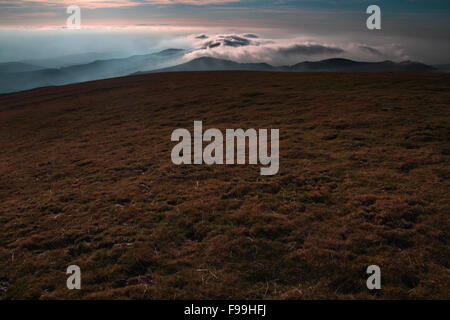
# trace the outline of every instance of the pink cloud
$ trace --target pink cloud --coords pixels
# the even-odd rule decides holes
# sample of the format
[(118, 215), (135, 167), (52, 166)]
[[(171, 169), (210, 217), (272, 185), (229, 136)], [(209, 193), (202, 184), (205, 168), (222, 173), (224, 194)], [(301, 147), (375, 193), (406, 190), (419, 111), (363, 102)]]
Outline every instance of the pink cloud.
[(212, 4), (220, 4), (241, 2), (238, 0), (145, 0), (138, 2), (130, 0), (55, 0), (51, 1), (35, 0), (0, 0), (0, 4), (5, 4), (16, 7), (23, 7), (32, 6), (34, 7), (38, 5), (51, 7), (64, 6), (77, 5), (83, 8), (92, 8), (90, 9), (101, 8), (127, 7), (138, 6), (147, 4), (164, 5), (171, 5), (182, 4), (199, 5), (197, 6)]
[(61, 15), (59, 13), (55, 12), (34, 12), (32, 13), (24, 13), (19, 15), (19, 16), (24, 17), (49, 17)]

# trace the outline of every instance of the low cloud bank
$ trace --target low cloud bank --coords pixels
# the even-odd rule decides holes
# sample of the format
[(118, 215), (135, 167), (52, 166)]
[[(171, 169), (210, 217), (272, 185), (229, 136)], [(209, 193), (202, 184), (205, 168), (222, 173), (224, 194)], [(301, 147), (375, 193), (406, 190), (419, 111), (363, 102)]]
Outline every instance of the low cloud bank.
[(263, 62), (275, 65), (289, 65), (308, 60), (313, 61), (337, 57), (365, 61), (370, 61), (391, 60), (398, 61), (405, 60), (409, 58), (398, 45), (392, 44), (382, 47), (374, 47), (366, 44), (341, 41), (318, 41), (304, 37), (300, 37), (289, 39), (278, 39), (264, 38), (252, 33), (245, 34), (222, 34), (212, 35), (204, 34), (189, 36), (192, 40), (194, 49), (187, 53), (184, 58), (186, 61), (205, 56), (219, 59), (230, 60), (243, 63), (254, 63)]

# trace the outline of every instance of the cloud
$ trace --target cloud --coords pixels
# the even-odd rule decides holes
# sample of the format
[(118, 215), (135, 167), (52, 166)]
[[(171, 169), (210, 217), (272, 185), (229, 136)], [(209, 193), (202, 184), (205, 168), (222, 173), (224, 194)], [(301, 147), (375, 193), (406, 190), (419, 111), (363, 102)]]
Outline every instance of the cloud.
[[(201, 47), (204, 49), (209, 48), (213, 48), (221, 46), (238, 47), (247, 46), (253, 43), (252, 42), (252, 41), (242, 36), (234, 35), (226, 35), (224, 36), (219, 36), (212, 40), (205, 42), (203, 46)], [(257, 45), (257, 42), (252, 44)]]
[(359, 47), (360, 49), (369, 53), (376, 56), (382, 57), (385, 55), (377, 49), (374, 48), (369, 46), (363, 45), (359, 45)]
[(27, 13), (19, 14), (19, 16), (24, 17), (52, 17), (60, 15), (59, 13), (55, 12), (29, 12), (31, 13)]
[(140, 2), (148, 4), (181, 4), (200, 5), (219, 4), (223, 4), (240, 2), (242, 0), (144, 0), (140, 1)]
[(73, 0), (55, 0), (51, 1), (37, 0), (0, 0), (0, 6), (5, 7), (14, 7), (18, 8), (46, 6), (47, 7), (66, 7), (75, 4), (83, 8), (92, 8), (90, 9), (104, 8), (131, 7), (145, 5), (171, 5), (184, 4), (200, 6), (215, 4), (223, 4), (240, 2), (240, 0), (79, 0), (75, 1)]
[(315, 55), (336, 54), (340, 54), (345, 52), (343, 49), (335, 47), (330, 47), (322, 45), (317, 44), (305, 45), (301, 45), (298, 44), (287, 47), (281, 47), (278, 49), (278, 53), (285, 56), (307, 55), (308, 56)]
[(374, 42), (370, 44), (355, 42), (349, 42), (347, 37), (296, 36), (289, 38), (269, 38), (243, 32), (244, 33), (215, 34), (199, 33), (188, 37), (192, 44), (192, 50), (185, 55), (184, 60), (188, 61), (203, 56), (245, 63), (266, 63), (278, 66), (294, 64), (305, 61), (317, 61), (332, 58), (344, 58), (359, 61), (374, 61), (390, 60), (394, 61), (415, 60), (415, 57), (408, 55), (404, 47), (399, 43)]
[(114, 1), (102, 0), (55, 0), (51, 1), (35, 0), (0, 0), (0, 4), (2, 7), (6, 6), (10, 6), (14, 5), (15, 8), (23, 8), (39, 10), (39, 8), (56, 8), (67, 7), (71, 5), (77, 5), (83, 8), (111, 8), (131, 6), (136, 6), (142, 3), (132, 0), (118, 0)]
[(194, 37), (194, 50), (185, 55), (185, 59), (189, 60), (204, 56), (241, 62), (264, 62), (276, 65), (283, 65), (296, 63), (303, 60), (307, 57), (316, 56), (318, 59), (338, 56), (346, 51), (342, 48), (326, 44), (309, 41), (302, 39), (279, 39), (261, 38), (254, 34), (248, 33), (246, 34), (222, 34), (210, 36)]

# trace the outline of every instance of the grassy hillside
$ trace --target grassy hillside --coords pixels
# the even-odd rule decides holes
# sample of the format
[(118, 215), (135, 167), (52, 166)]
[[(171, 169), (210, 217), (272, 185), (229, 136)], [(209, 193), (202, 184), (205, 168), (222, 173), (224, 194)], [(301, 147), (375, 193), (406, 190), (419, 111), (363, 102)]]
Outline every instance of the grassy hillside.
[[(127, 298), (166, 299), (217, 298), (286, 299), (337, 298), (450, 298), (449, 247), (450, 74), (332, 74), (241, 72), (198, 72), (141, 75), (37, 90), (0, 96), (0, 298)], [(259, 165), (207, 166), (174, 166), (170, 160), (172, 130), (179, 128), (193, 129), (193, 120), (202, 120), (204, 128), (280, 128), (280, 173), (272, 177), (259, 176)], [(373, 264), (380, 265), (382, 273), (382, 290), (373, 293), (366, 289), (366, 267)], [(82, 272), (82, 291), (66, 289), (66, 267), (72, 264), (80, 265)]]

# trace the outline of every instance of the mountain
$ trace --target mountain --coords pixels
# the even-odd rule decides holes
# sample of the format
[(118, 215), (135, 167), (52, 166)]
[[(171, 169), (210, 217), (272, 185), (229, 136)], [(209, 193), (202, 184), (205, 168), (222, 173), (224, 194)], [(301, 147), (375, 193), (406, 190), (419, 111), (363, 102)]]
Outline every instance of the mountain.
[(160, 52), (143, 55), (137, 55), (126, 58), (105, 60), (99, 60), (86, 64), (73, 66), (65, 68), (61, 68), (62, 71), (68, 72), (76, 76), (79, 81), (97, 80), (98, 79), (115, 77), (127, 75), (144, 70), (150, 70), (158, 68), (165, 67), (170, 64), (175, 63), (176, 59), (181, 58), (185, 51), (182, 49), (167, 49)]
[(434, 67), (420, 63), (408, 61), (397, 63), (391, 61), (375, 62), (359, 62), (346, 59), (336, 58), (315, 62), (303, 62), (290, 67), (291, 71), (316, 72), (390, 72), (426, 72), (437, 71)]
[(279, 67), (275, 67), (270, 65), (266, 63), (241, 63), (235, 62), (228, 60), (224, 60), (208, 57), (201, 57), (185, 63), (171, 67), (150, 71), (153, 72), (167, 72), (190, 71), (208, 71), (215, 70), (219, 71), (228, 70), (246, 70), (269, 71), (282, 71)]
[[(180, 57), (186, 52), (182, 49), (168, 49), (160, 52), (143, 55), (137, 55), (126, 58), (103, 60), (97, 60), (90, 63), (66, 67), (62, 68), (40, 69), (25, 68), (26, 64), (21, 63), (19, 64), (15, 63), (18, 67), (14, 73), (3, 74), (0, 79), (0, 93), (19, 91), (46, 86), (58, 85), (123, 76), (144, 70), (148, 70), (165, 67), (171, 64), (175, 64)], [(14, 70), (12, 62), (7, 70)]]
[(99, 60), (113, 59), (122, 55), (119, 53), (111, 53), (92, 52), (77, 54), (49, 58), (43, 59), (30, 59), (21, 61), (19, 62), (37, 65), (46, 68), (52, 69), (66, 67), (74, 65), (84, 64)]
[(3, 70), (9, 70), (0, 76), (0, 93), (5, 93), (19, 91), (46, 86), (62, 85), (72, 83), (118, 77), (134, 74), (162, 72), (200, 71), (224, 71), (228, 70), (261, 71), (304, 72), (427, 72), (438, 71), (433, 67), (420, 63), (408, 61), (397, 63), (391, 61), (375, 62), (360, 62), (344, 59), (331, 59), (314, 62), (304, 62), (289, 66), (273, 66), (266, 63), (241, 63), (208, 57), (201, 57), (188, 62), (176, 65), (182, 58), (186, 51), (182, 49), (168, 49), (160, 52), (143, 55), (137, 55), (126, 58), (103, 60), (98, 60), (85, 64), (76, 65), (62, 68), (44, 69), (34, 65), (22, 63), (9, 63), (3, 64)]
[(303, 62), (290, 66), (274, 66), (264, 63), (239, 63), (227, 60), (223, 60), (207, 57), (201, 57), (179, 65), (152, 71), (153, 72), (169, 72), (186, 71), (241, 70), (264, 71), (280, 71), (303, 72), (426, 72), (437, 71), (434, 67), (420, 63), (408, 61), (397, 63), (391, 61), (377, 62), (359, 62), (346, 59), (330, 59), (314, 62)]
[(0, 74), (0, 93), (6, 93), (26, 90), (41, 87), (43, 87), (73, 83), (78, 81), (72, 81), (73, 79), (72, 75), (69, 73), (59, 69), (43, 69), (37, 71)]
[(450, 64), (442, 64), (440, 65), (435, 65), (434, 67), (439, 70), (437, 71), (444, 72), (450, 72)]
[(5, 63), (0, 63), (0, 73), (6, 73), (25, 72), (29, 72), (44, 69), (43, 67), (28, 63), (18, 62), (9, 62)]

